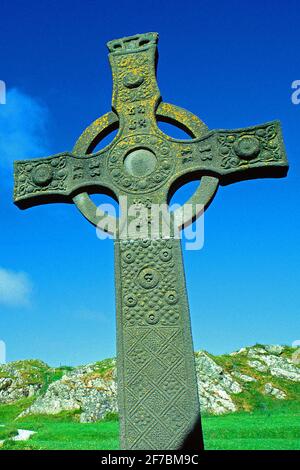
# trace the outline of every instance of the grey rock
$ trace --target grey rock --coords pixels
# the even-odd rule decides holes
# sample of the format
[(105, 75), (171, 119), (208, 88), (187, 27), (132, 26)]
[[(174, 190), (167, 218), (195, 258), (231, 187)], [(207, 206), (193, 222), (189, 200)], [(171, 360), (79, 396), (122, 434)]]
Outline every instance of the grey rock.
[(268, 368), (258, 360), (252, 360), (248, 361), (249, 366), (259, 371), (259, 372), (263, 372), (263, 373), (268, 371)]
[(274, 396), (277, 399), (285, 399), (286, 397), (286, 393), (279, 389), (275, 387), (270, 383), (266, 383), (264, 389), (264, 393), (270, 395)]
[(261, 359), (266, 365), (270, 374), (276, 377), (280, 377), (291, 381), (300, 382), (300, 367), (294, 364), (290, 359), (276, 356), (272, 355), (267, 355), (261, 358)]
[(241, 348), (240, 350), (232, 352), (231, 354), (230, 352), (230, 356), (234, 356), (248, 352), (247, 351), (247, 349), (245, 348)]
[(66, 374), (59, 380), (50, 384), (46, 392), (43, 396), (39, 396), (32, 405), (19, 416), (30, 414), (56, 414), (64, 411), (81, 410), (80, 422), (92, 422), (104, 418), (108, 412), (117, 412), (117, 399), (115, 373), (115, 368), (109, 378), (102, 377), (97, 371), (97, 364), (89, 365), (77, 368), (73, 371)]
[(259, 356), (257, 355), (262, 355), (267, 354), (266, 350), (261, 347), (256, 346), (252, 348), (249, 348), (248, 351), (248, 357), (253, 358), (255, 358)]
[(4, 377), (0, 379), (0, 391), (5, 391), (12, 385), (13, 381), (11, 378), (6, 378)]
[(292, 355), (291, 359), (292, 363), (297, 365), (300, 366), (300, 348), (298, 347), (296, 347), (295, 350)]
[[(268, 347), (266, 346), (263, 353), (261, 353), (261, 348), (250, 348), (248, 352), (248, 357), (252, 358), (248, 362), (249, 365), (258, 371), (272, 375), (276, 377), (282, 378), (293, 381), (298, 382), (300, 381), (300, 369), (299, 365), (292, 360), (288, 358), (280, 356), (284, 349), (280, 346), (272, 345)], [(270, 354), (271, 350), (273, 352)], [(269, 352), (268, 354), (267, 349)]]
[(231, 374), (238, 379), (243, 381), (246, 382), (257, 382), (257, 378), (256, 380), (254, 377), (244, 374), (241, 373), (236, 371)]
[(265, 345), (265, 349), (268, 353), (276, 355), (280, 355), (284, 350), (284, 347), (280, 345)]
[[(0, 404), (12, 403), (25, 397), (36, 395), (44, 383), (44, 378), (42, 378), (39, 369), (51, 370), (46, 364), (41, 361), (17, 361), (11, 363), (0, 365)], [(29, 369), (31, 373), (27, 373)]]
[(241, 386), (212, 359), (205, 352), (201, 351), (195, 354), (195, 358), (197, 378), (200, 405), (202, 412), (217, 414), (236, 411), (236, 406), (230, 394), (237, 394), (242, 392)]

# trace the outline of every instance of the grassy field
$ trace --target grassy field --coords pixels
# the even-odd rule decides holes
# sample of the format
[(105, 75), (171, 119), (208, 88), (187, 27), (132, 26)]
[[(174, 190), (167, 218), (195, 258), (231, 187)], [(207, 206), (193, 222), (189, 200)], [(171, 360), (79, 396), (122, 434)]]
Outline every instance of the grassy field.
[(290, 403), (280, 403), (268, 410), (257, 410), (252, 412), (232, 413), (224, 416), (214, 416), (204, 417), (203, 422), (206, 449), (225, 450), (300, 450), (300, 408), (299, 403), (292, 402)]
[[(5, 440), (1, 450), (15, 449), (58, 450), (90, 450), (118, 449), (118, 420), (113, 416), (104, 421), (93, 423), (79, 423), (77, 413), (65, 413), (55, 416), (28, 416), (15, 420), (19, 413), (31, 403), (27, 399), (12, 405), (0, 405), (0, 424), (6, 425), (0, 428), (0, 439)], [(277, 450), (300, 450), (300, 409), (299, 402), (291, 401), (273, 403), (269, 406), (252, 412), (233, 413), (221, 416), (204, 416), (202, 420), (204, 432), (206, 449), (228, 450), (233, 449), (241, 450), (245, 449), (254, 450), (266, 449)], [(16, 428), (37, 431), (27, 442), (16, 442), (6, 439), (16, 434)]]

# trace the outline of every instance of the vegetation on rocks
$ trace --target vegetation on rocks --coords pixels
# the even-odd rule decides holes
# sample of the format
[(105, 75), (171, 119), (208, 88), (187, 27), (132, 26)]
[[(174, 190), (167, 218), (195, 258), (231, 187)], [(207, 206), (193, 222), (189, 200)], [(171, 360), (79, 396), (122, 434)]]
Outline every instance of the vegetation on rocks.
[[(0, 445), (4, 449), (118, 449), (118, 423), (116, 389), (116, 368), (115, 359), (107, 359), (91, 364), (72, 368), (67, 366), (52, 368), (39, 360), (19, 361), (0, 366)], [(199, 394), (206, 447), (212, 449), (300, 449), (300, 366), (294, 348), (278, 346), (255, 345), (226, 355), (216, 356), (204, 351), (195, 352), (195, 357)], [(12, 440), (19, 428), (35, 431), (28, 441), (23, 442)]]

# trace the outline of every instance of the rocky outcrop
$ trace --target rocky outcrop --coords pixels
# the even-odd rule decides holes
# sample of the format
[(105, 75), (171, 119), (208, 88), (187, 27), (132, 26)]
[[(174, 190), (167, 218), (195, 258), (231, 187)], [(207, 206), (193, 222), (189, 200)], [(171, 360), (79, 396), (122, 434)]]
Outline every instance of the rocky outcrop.
[(0, 404), (13, 402), (27, 397), (35, 396), (45, 383), (44, 371), (50, 370), (49, 366), (41, 361), (28, 361), (18, 361), (5, 364), (0, 366)]
[(268, 346), (264, 348), (250, 348), (248, 351), (248, 357), (251, 359), (247, 362), (251, 367), (265, 373), (271, 374), (272, 376), (281, 378), (296, 382), (300, 382), (300, 369), (298, 365), (294, 363), (291, 359), (284, 357), (279, 356), (283, 350), (281, 346)]
[(228, 412), (233, 412), (237, 409), (231, 396), (231, 394), (238, 394), (242, 392), (242, 388), (237, 381), (234, 380), (230, 374), (226, 373), (222, 367), (216, 364), (216, 362), (206, 353), (202, 351), (195, 353), (195, 358), (200, 405), (203, 412), (214, 414), (222, 414)]
[(284, 350), (284, 346), (278, 345), (265, 345), (264, 348), (267, 353), (275, 355), (280, 355)]
[(286, 393), (273, 386), (271, 383), (266, 383), (264, 387), (264, 393), (270, 395), (274, 396), (277, 399), (285, 399), (286, 397)]
[[(237, 411), (241, 409), (251, 409), (251, 396), (256, 392), (261, 400), (281, 400), (291, 398), (293, 384), (300, 381), (300, 365), (293, 360), (296, 350), (277, 345), (259, 345), (249, 348), (243, 348), (228, 355), (215, 356), (203, 351), (195, 352), (195, 360), (200, 403), (202, 413), (221, 414)], [(78, 411), (81, 422), (92, 422), (103, 418), (109, 413), (117, 413), (116, 368), (114, 358), (103, 361), (74, 368), (70, 370), (52, 369), (40, 361), (21, 361), (0, 366), (0, 403), (10, 403), (25, 397), (31, 397), (35, 401), (21, 414), (55, 414), (65, 411)]]
[(67, 373), (59, 380), (50, 384), (45, 394), (37, 398), (33, 405), (22, 413), (23, 416), (27, 414), (56, 414), (62, 411), (81, 410), (80, 419), (81, 422), (91, 422), (99, 420), (105, 417), (108, 413), (117, 412), (117, 396), (115, 374), (116, 376), (115, 361), (111, 361), (111, 368), (104, 373), (100, 372), (98, 363), (77, 368), (73, 371)]
[(244, 382), (257, 382), (257, 378), (256, 380), (254, 377), (244, 374), (243, 374), (239, 372), (235, 371), (231, 374), (236, 378)]

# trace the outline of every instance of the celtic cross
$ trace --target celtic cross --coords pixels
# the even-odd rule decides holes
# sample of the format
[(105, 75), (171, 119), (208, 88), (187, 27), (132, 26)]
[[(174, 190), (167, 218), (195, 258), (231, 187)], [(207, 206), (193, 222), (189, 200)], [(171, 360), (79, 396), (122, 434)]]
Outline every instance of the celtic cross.
[[(72, 151), (44, 158), (15, 162), (15, 203), (21, 208), (52, 202), (73, 202), (89, 222), (107, 231), (107, 220), (112, 217), (98, 210), (89, 195), (95, 192), (102, 192), (113, 196), (117, 201), (126, 196), (129, 205), (163, 203), (170, 201), (170, 196), (180, 185), (193, 179), (201, 179), (200, 184), (189, 201), (193, 208), (200, 204), (207, 208), (219, 186), (250, 178), (285, 176), (288, 169), (280, 127), (277, 121), (242, 129), (209, 131), (205, 124), (193, 114), (177, 106), (165, 103), (161, 99), (156, 79), (157, 33), (148, 33), (111, 41), (108, 45), (113, 78), (112, 110), (92, 123), (79, 138)], [(117, 375), (121, 446), (125, 449), (160, 449), (199, 448), (203, 446), (190, 320), (181, 250), (180, 240), (174, 236), (125, 240), (115, 230), (116, 303), (117, 307)], [(164, 134), (157, 125), (158, 120), (173, 124), (185, 130), (193, 139), (179, 140)], [(103, 137), (116, 128), (118, 133), (111, 143), (97, 153), (92, 152)], [(192, 217), (199, 215), (195, 209)]]

